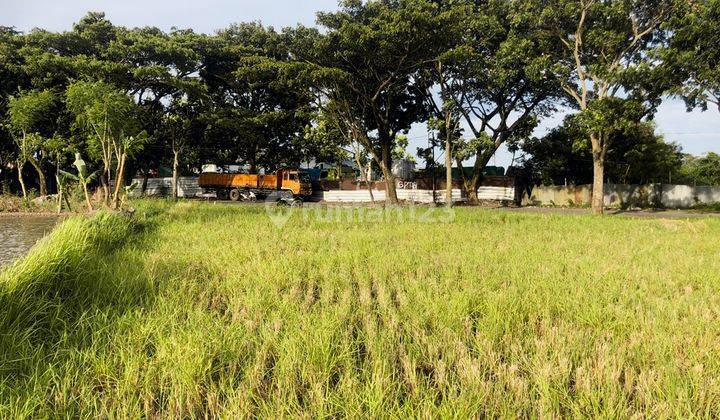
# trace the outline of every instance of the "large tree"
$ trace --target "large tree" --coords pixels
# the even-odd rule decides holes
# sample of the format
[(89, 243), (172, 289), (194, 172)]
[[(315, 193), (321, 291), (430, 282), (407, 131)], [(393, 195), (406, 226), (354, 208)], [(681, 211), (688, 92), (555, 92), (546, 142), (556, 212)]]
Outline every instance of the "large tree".
[[(466, 177), (461, 170), (463, 189), (469, 201), (476, 204), (478, 187), (482, 181), (483, 171), (492, 157), (503, 144), (516, 142), (529, 136), (540, 118), (551, 111), (559, 90), (554, 81), (552, 70), (555, 62), (557, 40), (549, 36), (529, 9), (530, 2), (523, 0), (467, 0), (448, 3), (452, 22), (457, 22), (449, 28), (456, 36), (445, 36), (449, 49), (439, 56), (433, 68), (439, 88), (428, 92), (427, 97), (437, 118), (444, 122), (443, 131), (446, 141), (446, 166), (451, 166), (447, 160), (451, 151), (451, 137), (457, 136), (457, 125), (461, 118), (473, 136), (470, 140), (456, 144), (452, 153), (459, 167), (468, 159), (474, 159), (472, 174)], [(437, 98), (442, 106), (437, 105), (433, 98)], [(437, 90), (441, 95), (433, 95)]]
[(653, 70), (656, 63), (649, 53), (663, 42), (666, 34), (662, 26), (675, 7), (674, 0), (551, 0), (537, 3), (536, 14), (547, 30), (563, 48), (561, 57), (554, 69), (561, 87), (581, 113), (591, 148), (593, 164), (593, 184), (592, 207), (594, 214), (604, 213), (604, 172), (606, 156), (611, 145), (614, 131), (621, 131), (637, 121), (638, 117), (652, 112), (659, 102), (660, 95), (665, 88), (661, 80), (654, 77)]
[[(4, 119), (7, 113), (7, 102), (9, 95), (16, 93), (18, 89), (24, 86), (22, 74), (19, 70), (20, 58), (18, 52), (19, 45), (22, 41), (20, 34), (13, 28), (0, 26), (0, 119)], [(10, 167), (15, 164), (17, 155), (17, 148), (9, 128), (0, 123), (0, 182), (2, 182), (2, 192), (7, 194), (10, 186)]]
[(438, 6), (426, 1), (390, 0), (366, 2), (348, 0), (341, 2), (340, 11), (318, 14), (318, 23), (326, 29), (322, 32), (302, 29), (294, 52), (301, 61), (315, 65), (314, 82), (326, 104), (332, 103), (335, 110), (345, 113), (342, 117), (355, 126), (357, 139), (377, 164), (385, 178), (387, 198), (390, 203), (397, 203), (395, 180), (392, 170), (392, 154), (398, 134), (408, 131), (413, 123), (424, 120), (426, 115), (423, 93), (417, 86), (422, 68), (438, 56), (438, 43), (435, 35), (439, 29), (437, 17)]
[(247, 163), (253, 173), (259, 169), (274, 170), (281, 166), (299, 164), (300, 155), (297, 146), (313, 116), (311, 104), (312, 100), (309, 90), (297, 72), (286, 35), (277, 32), (272, 28), (253, 23), (234, 25), (219, 32), (217, 38), (207, 39), (203, 47), (203, 54), (200, 74), (207, 86), (211, 100), (204, 117), (209, 124), (205, 148), (218, 151), (212, 157), (220, 163)]
[[(37, 28), (26, 34), (15, 34), (9, 41), (5, 63), (15, 76), (11, 83), (15, 84), (14, 90), (20, 88), (32, 91), (64, 92), (71, 81), (79, 79), (100, 79), (120, 82), (128, 79), (127, 67), (118, 61), (108, 59), (107, 54), (109, 46), (116, 38), (118, 29), (105, 19), (103, 13), (89, 13), (76, 24), (71, 31), (57, 33)], [(41, 150), (35, 154), (45, 160), (39, 162), (41, 167), (53, 159), (56, 170), (66, 162), (66, 153), (70, 148), (83, 152), (87, 145), (80, 137), (72, 138), (72, 116), (66, 109), (63, 101), (55, 101), (54, 106), (46, 112), (45, 118), (54, 122), (54, 129), (42, 134)], [(43, 180), (38, 180), (42, 190)]]
[(36, 28), (24, 36), (22, 46), (18, 52), (21, 57), (21, 68), (29, 82), (35, 89), (51, 88), (61, 92), (74, 80), (82, 78), (96, 80), (102, 79), (117, 86), (123, 86), (127, 84), (131, 74), (126, 63), (107, 56), (112, 44), (116, 41), (120, 28), (114, 26), (105, 17), (103, 13), (91, 12), (74, 24), (72, 30), (58, 33)]
[[(104, 82), (76, 82), (69, 86), (65, 96), (68, 107), (76, 117), (77, 128), (87, 137), (91, 152), (103, 162), (102, 178), (103, 199), (107, 205), (112, 203), (115, 207), (119, 202), (119, 189), (122, 185), (126, 160), (128, 156), (135, 152), (140, 143), (139, 138), (135, 136), (139, 131), (136, 121), (137, 110), (131, 98), (123, 92), (112, 85)], [(113, 164), (115, 164), (115, 190), (111, 201), (110, 182), (113, 177)]]
[[(152, 170), (170, 162), (173, 169), (173, 197), (177, 198), (177, 185), (181, 162), (191, 143), (200, 144), (197, 138), (189, 135), (190, 128), (202, 123), (198, 108), (203, 104), (208, 104), (206, 88), (198, 74), (202, 61), (201, 48), (207, 37), (188, 30), (173, 29), (169, 34), (152, 27), (131, 29), (118, 29), (116, 39), (110, 44), (106, 59), (125, 65), (129, 76), (122, 84), (124, 91), (134, 99), (140, 111), (137, 121), (141, 129), (148, 134), (145, 147), (148, 152), (139, 154), (134, 161), (134, 167), (140, 169), (146, 180)], [(147, 185), (143, 181), (143, 193)]]
[(184, 97), (179, 97), (172, 100), (168, 103), (166, 111), (156, 133), (157, 137), (161, 139), (160, 145), (167, 150), (172, 162), (172, 198), (177, 201), (179, 194), (178, 184), (182, 166), (189, 161), (188, 156), (193, 148), (200, 143), (205, 124), (202, 120), (202, 103), (198, 101), (191, 101)]
[(45, 196), (48, 192), (46, 179), (42, 166), (42, 160), (44, 152), (44, 142), (54, 131), (54, 110), (56, 99), (54, 93), (48, 90), (38, 91), (21, 92), (17, 95), (9, 98), (8, 107), (8, 122), (17, 146), (18, 152), (17, 167), (19, 180), (23, 190), (23, 195), (27, 196), (22, 175), (24, 164), (28, 161), (37, 172), (41, 196)]

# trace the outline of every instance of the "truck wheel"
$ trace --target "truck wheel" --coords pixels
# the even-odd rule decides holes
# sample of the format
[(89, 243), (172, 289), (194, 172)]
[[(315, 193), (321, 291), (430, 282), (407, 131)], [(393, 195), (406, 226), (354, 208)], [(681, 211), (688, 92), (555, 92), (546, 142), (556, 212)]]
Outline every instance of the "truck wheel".
[(217, 190), (217, 196), (218, 200), (222, 200), (223, 201), (228, 200), (229, 196), (228, 191), (225, 189), (221, 189)]
[(237, 189), (232, 189), (229, 194), (229, 197), (231, 201), (236, 202), (240, 200), (241, 198), (241, 194), (239, 190)]
[(290, 203), (291, 206), (294, 207), (299, 207), (303, 206), (303, 200), (300, 198), (294, 198)]

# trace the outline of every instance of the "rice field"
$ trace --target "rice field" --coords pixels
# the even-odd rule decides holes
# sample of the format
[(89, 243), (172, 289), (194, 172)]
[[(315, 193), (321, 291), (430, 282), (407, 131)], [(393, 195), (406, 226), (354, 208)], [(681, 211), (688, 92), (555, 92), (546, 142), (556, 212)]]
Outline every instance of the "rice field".
[(410, 209), (308, 210), (268, 217), (263, 206), (234, 207), (194, 203), (147, 202), (139, 202), (134, 217), (107, 214), (69, 219), (20, 262), (0, 273), (0, 418), (95, 417), (130, 418), (364, 417), (381, 418), (425, 417), (718, 417), (720, 408), (720, 220), (644, 220), (616, 217), (515, 214), (459, 207), (452, 213)]

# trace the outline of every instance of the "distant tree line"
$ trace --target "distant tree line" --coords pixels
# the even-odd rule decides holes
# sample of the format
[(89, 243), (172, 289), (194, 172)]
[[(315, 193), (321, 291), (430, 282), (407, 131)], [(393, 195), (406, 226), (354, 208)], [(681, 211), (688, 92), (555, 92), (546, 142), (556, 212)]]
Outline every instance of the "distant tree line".
[[(527, 152), (526, 167), (543, 182), (592, 182), (597, 193), (605, 180), (650, 182), (680, 175), (676, 166), (684, 159), (677, 147), (657, 137), (650, 121), (662, 98), (672, 95), (684, 98), (689, 108), (720, 107), (720, 37), (718, 30), (720, 0), (344, 0), (337, 11), (317, 14), (317, 27), (300, 26), (279, 30), (256, 23), (236, 24), (210, 35), (180, 29), (128, 28), (113, 25), (102, 13), (89, 13), (65, 33), (36, 29), (24, 34), (7, 27), (0, 28), (0, 166), (5, 188), (25, 195), (33, 187), (43, 196), (58, 186), (77, 154), (85, 158), (90, 172), (96, 172), (103, 202), (117, 207), (127, 172), (149, 174), (161, 166), (173, 167), (173, 179), (206, 163), (240, 163), (270, 171), (313, 159), (335, 161), (351, 149), (358, 164), (375, 166), (385, 177), (389, 202), (398, 202), (391, 163), (412, 124), (426, 122), (445, 151), (445, 167), (471, 165), (471, 171), (461, 171), (464, 194), (474, 203), (486, 164), (502, 145)], [(565, 123), (540, 140), (530, 136), (540, 121), (562, 106), (576, 110)], [(602, 213), (602, 194), (593, 194), (593, 209)]]
[[(628, 184), (665, 183), (693, 185), (720, 185), (720, 155), (711, 152), (703, 156), (694, 156), (683, 153), (679, 144), (666, 142), (663, 137), (656, 134), (652, 123), (642, 123), (632, 129), (614, 135), (612, 141), (613, 146), (608, 152), (605, 163), (605, 178), (607, 182)], [(590, 151), (585, 143), (586, 139), (573, 123), (571, 115), (563, 125), (552, 130), (542, 138), (531, 138), (524, 141), (521, 148), (525, 154), (518, 166), (522, 171), (523, 181), (533, 184), (554, 185), (579, 185), (592, 183), (593, 175), (591, 166), (592, 158)]]

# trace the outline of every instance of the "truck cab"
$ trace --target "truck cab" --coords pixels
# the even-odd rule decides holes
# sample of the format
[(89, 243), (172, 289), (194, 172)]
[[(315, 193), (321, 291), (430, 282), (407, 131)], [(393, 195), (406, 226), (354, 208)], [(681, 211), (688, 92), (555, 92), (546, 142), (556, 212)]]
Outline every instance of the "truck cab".
[(290, 191), (297, 196), (312, 196), (312, 186), (310, 174), (297, 170), (281, 170), (279, 175), (281, 184), (281, 190)]

